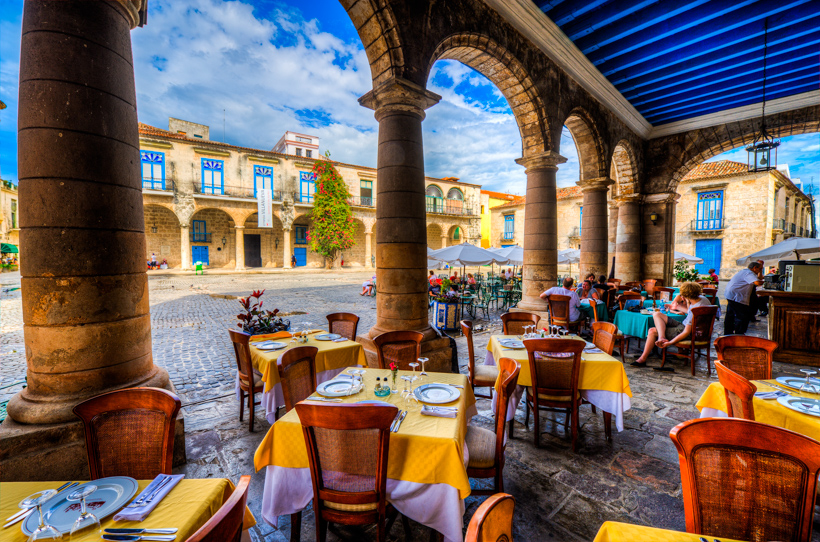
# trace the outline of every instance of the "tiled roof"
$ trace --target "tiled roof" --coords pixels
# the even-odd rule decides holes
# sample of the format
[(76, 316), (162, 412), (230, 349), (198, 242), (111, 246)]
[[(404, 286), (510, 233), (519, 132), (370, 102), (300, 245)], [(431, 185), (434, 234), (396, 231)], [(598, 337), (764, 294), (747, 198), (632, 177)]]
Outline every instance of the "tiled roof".
[(514, 200), (517, 196), (510, 194), (500, 192), (484, 190), (481, 190), (481, 194), (485, 194), (494, 199), (498, 199), (511, 201)]
[(525, 196), (515, 196), (513, 201), (492, 207), (492, 209), (506, 208), (519, 206), (524, 204), (526, 199)]
[[(561, 188), (557, 189), (556, 194), (557, 200), (581, 197), (582, 193), (580, 187), (576, 186), (571, 186), (569, 187)], [(516, 196), (513, 201), (495, 206), (491, 209), (507, 208), (519, 206), (525, 204), (526, 200), (526, 196)]]
[(699, 179), (729, 176), (748, 173), (748, 165), (743, 163), (727, 160), (722, 160), (713, 162), (705, 162), (697, 166), (688, 172), (682, 179), (684, 181)]

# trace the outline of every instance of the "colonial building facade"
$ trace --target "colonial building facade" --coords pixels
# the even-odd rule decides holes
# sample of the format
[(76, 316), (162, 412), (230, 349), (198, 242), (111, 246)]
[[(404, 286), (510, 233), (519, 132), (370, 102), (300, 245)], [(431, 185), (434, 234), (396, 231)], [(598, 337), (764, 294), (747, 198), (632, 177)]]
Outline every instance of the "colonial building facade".
[[(317, 159), (318, 137), (291, 133), (293, 140), (301, 143), (295, 136), (310, 140), (315, 147), (311, 158), (236, 146), (210, 140), (208, 127), (170, 118), (168, 131), (143, 124), (139, 125), (143, 185), (143, 196), (148, 260), (154, 255), (159, 263), (166, 261), (170, 268), (190, 268), (197, 260), (212, 268), (289, 267), (294, 256), (297, 266), (322, 267), (325, 259), (309, 249), (307, 237), (314, 194), (314, 179), (311, 171)], [(480, 240), (480, 187), (450, 179), (426, 178), (428, 239), (432, 248)], [(344, 267), (375, 267), (375, 251), (377, 179), (374, 168), (332, 162), (346, 182), (352, 196), (349, 200), (357, 226), (354, 246), (341, 254)], [(259, 227), (257, 195), (262, 187), (272, 190), (273, 225), (269, 228)], [(277, 147), (292, 138), (285, 135)]]
[[(7, 180), (0, 180), (0, 243), (11, 246), (5, 247), (10, 250), (19, 248), (19, 235), (20, 227), (19, 223), (18, 192), (18, 186)], [(7, 254), (16, 256), (16, 252)]]

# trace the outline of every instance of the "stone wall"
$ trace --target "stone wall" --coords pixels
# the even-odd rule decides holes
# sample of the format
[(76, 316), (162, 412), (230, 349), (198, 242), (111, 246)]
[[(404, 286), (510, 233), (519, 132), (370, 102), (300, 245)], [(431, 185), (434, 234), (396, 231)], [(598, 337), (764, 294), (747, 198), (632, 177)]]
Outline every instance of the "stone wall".
[[(284, 258), (283, 248), (284, 244), (284, 233), (281, 221), (274, 215), (271, 228), (258, 228), (258, 214), (254, 213), (246, 219), (245, 224), (244, 234), (256, 234), (260, 235), (262, 267), (282, 267)], [(245, 260), (245, 266), (250, 267), (247, 257)]]
[[(191, 241), (191, 246), (207, 246), (209, 255), (209, 268), (233, 268), (235, 264), (236, 231), (234, 222), (228, 214), (218, 209), (203, 209), (198, 211), (192, 216), (192, 220), (204, 220), (207, 233), (211, 234), (211, 243)], [(193, 225), (188, 231), (193, 234)], [(223, 246), (222, 242), (223, 238), (227, 241)]]
[[(167, 261), (169, 268), (179, 268), (181, 263), (181, 229), (176, 215), (169, 209), (156, 205), (145, 205), (144, 209), (146, 236), (146, 260), (151, 260), (151, 253), (155, 254), (158, 262)], [(153, 233), (152, 228), (157, 228), (157, 232)]]
[(345, 267), (364, 267), (366, 263), (365, 258), (366, 249), (365, 246), (366, 241), (365, 226), (361, 221), (355, 220), (356, 229), (353, 236), (355, 244), (350, 248), (344, 251), (343, 256)]

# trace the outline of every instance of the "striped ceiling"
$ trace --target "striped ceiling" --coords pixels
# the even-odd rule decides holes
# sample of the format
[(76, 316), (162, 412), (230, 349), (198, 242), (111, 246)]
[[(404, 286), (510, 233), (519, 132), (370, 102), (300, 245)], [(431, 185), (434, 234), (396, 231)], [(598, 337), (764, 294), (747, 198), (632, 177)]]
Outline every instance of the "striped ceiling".
[(657, 126), (763, 101), (764, 29), (768, 18), (768, 39), (766, 85), (766, 101), (820, 89), (820, 0), (605, 0), (532, 0), (551, 19), (591, 62), (652, 125)]

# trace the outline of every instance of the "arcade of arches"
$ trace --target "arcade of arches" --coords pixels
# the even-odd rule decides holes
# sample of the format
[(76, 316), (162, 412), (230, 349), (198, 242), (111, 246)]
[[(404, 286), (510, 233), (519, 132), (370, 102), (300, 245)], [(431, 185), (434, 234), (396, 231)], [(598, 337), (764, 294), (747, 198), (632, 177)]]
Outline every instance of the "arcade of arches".
[[(565, 160), (559, 147), (561, 127), (569, 127), (579, 152), (584, 206), (581, 247), (583, 263), (591, 270), (605, 270), (604, 253), (614, 247), (617, 274), (624, 280), (670, 276), (673, 263), (675, 186), (687, 171), (710, 156), (751, 142), (758, 120), (735, 120), (652, 139), (639, 135), (508, 22), (482, 0), (341, 0), (364, 44), (374, 85), (358, 102), (374, 111), (378, 129), (376, 265), (379, 289), (376, 324), (360, 336), (372, 364), (372, 338), (387, 330), (419, 329), (426, 337), (422, 347), (433, 371), (451, 366), (450, 340), (439, 337), (427, 322), (426, 247), (431, 235), (449, 243), (451, 230), (427, 225), (422, 126), (426, 111), (441, 99), (425, 88), (430, 65), (438, 58), (457, 58), (490, 78), (508, 99), (522, 135), (522, 165), (527, 179), (522, 309), (540, 311), (546, 309), (538, 294), (556, 282), (556, 171)], [(42, 431), (38, 440), (51, 445), (71, 431), (54, 429), (74, 424), (71, 410), (79, 401), (107, 390), (142, 385), (170, 387), (167, 372), (153, 365), (145, 267), (146, 239), (138, 155), (139, 141), (130, 33), (140, 22), (144, 0), (61, 2), (31, 0), (24, 7), (18, 129), (24, 324), (29, 386), (7, 404), (11, 423), (29, 424), (15, 427), (14, 438)], [(776, 136), (818, 131), (820, 105), (767, 115), (767, 129)], [(165, 232), (179, 227), (164, 210), (150, 209)], [(217, 217), (228, 231), (246, 223), (249, 214)], [(234, 244), (240, 237), (226, 234), (226, 258), (241, 252)], [(615, 196), (607, 224), (608, 190)], [(79, 477), (65, 467), (61, 478)]]

